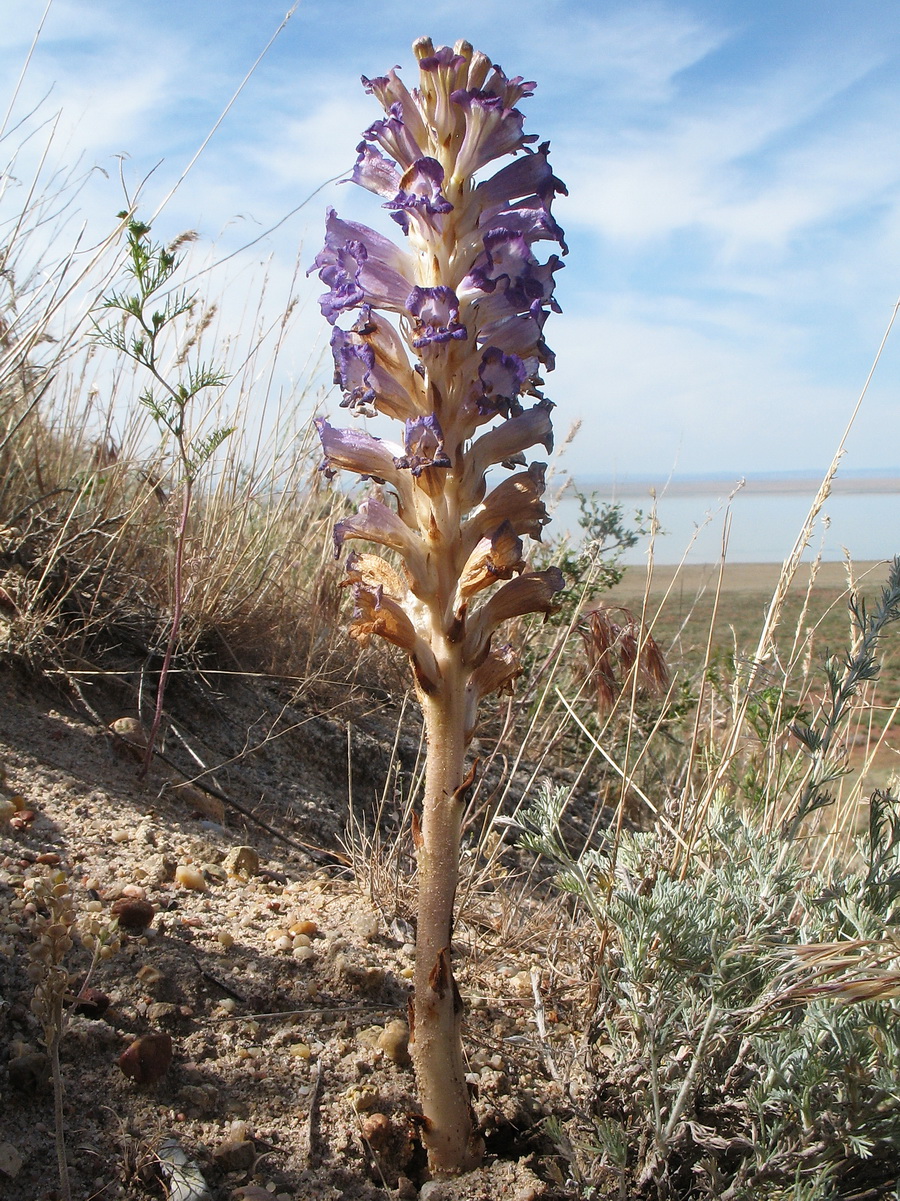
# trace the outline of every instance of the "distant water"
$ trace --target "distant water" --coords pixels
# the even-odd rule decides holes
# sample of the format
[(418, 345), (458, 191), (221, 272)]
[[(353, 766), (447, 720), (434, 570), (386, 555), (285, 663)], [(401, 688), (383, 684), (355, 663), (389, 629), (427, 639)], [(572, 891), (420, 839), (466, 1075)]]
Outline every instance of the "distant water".
[[(837, 493), (830, 496), (817, 520), (807, 558), (820, 551), (827, 562), (841, 560), (845, 546), (854, 560), (878, 560), (900, 554), (900, 492), (871, 494)], [(812, 503), (814, 489), (804, 496), (792, 488), (789, 492), (756, 493), (742, 490), (730, 501), (730, 527), (727, 555), (730, 562), (766, 563), (783, 561), (791, 550)], [(654, 545), (655, 560), (662, 564), (679, 563), (689, 545), (688, 563), (715, 563), (721, 555), (725, 522), (729, 513), (728, 488), (720, 494), (659, 496), (656, 516), (661, 528)], [(578, 504), (566, 494), (553, 512), (553, 520), (544, 537), (565, 530), (578, 536)], [(652, 503), (650, 496), (617, 496), (627, 517), (639, 508), (647, 515)], [(628, 564), (645, 562), (648, 542), (646, 538), (624, 556)], [(613, 488), (598, 488), (594, 494), (603, 501), (616, 498)]]

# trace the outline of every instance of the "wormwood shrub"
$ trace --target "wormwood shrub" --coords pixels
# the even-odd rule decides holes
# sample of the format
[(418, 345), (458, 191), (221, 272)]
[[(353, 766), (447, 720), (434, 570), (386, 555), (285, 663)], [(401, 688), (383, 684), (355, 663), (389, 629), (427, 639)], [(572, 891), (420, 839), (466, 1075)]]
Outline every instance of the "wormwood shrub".
[(898, 1196), (896, 1164), (900, 1146), (900, 1023), (900, 944), (894, 932), (900, 895), (900, 802), (892, 793), (875, 794), (868, 831), (858, 844), (859, 867), (851, 872), (836, 862), (813, 874), (803, 862), (802, 846), (718, 801), (679, 872), (672, 869), (678, 836), (667, 820), (650, 832), (602, 834), (597, 844), (576, 855), (567, 850), (560, 828), (566, 793), (547, 788), (525, 815), (528, 845), (555, 863), (559, 887), (574, 895), (594, 930), (597, 996), (586, 1017), (579, 1061), (584, 1071), (580, 1087), (569, 1086), (574, 1109), (553, 1129), (577, 1196), (609, 1197), (611, 1183), (622, 1197), (717, 1197), (729, 1201)]

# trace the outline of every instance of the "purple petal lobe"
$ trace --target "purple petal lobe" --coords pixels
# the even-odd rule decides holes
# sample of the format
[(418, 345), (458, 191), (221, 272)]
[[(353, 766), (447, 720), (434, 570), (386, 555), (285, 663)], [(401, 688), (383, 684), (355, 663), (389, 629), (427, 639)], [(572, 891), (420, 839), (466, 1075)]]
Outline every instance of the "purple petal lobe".
[(401, 177), (394, 164), (367, 143), (363, 142), (357, 147), (358, 157), (351, 177), (352, 181), (372, 192), (387, 198), (394, 197), (399, 190)]
[(398, 210), (402, 209), (413, 210), (423, 214), (443, 214), (452, 211), (453, 207), (442, 193), (441, 188), (444, 178), (444, 170), (434, 158), (426, 157), (415, 161), (403, 175), (395, 196), (382, 207)]
[(423, 157), (424, 150), (403, 117), (400, 105), (396, 104), (390, 108), (388, 116), (376, 122), (364, 131), (364, 137), (371, 142), (377, 142), (404, 170)]
[(526, 365), (518, 354), (507, 354), (497, 346), (491, 345), (484, 350), (478, 372), (483, 394), (478, 403), (480, 412), (492, 414), (501, 412), (507, 417), (511, 409), (518, 407), (518, 398), (527, 377)]
[(451, 462), (444, 449), (442, 432), (436, 417), (429, 415), (406, 421), (405, 435), (405, 454), (393, 460), (397, 468), (409, 469), (416, 478), (428, 467), (451, 467)]
[(416, 332), (412, 344), (417, 349), (432, 344), (467, 338), (466, 328), (459, 320), (459, 302), (453, 290), (445, 286), (426, 288), (416, 286), (409, 294), (406, 301), (406, 308), (416, 320)]
[[(340, 386), (344, 394), (341, 404), (357, 415), (371, 417), (379, 412), (405, 420), (416, 412), (416, 406), (407, 389), (397, 377), (412, 380), (412, 372), (396, 333), (387, 321), (379, 318), (373, 323), (370, 308), (363, 306), (368, 320), (348, 332), (335, 325), (331, 340), (331, 347), (335, 363), (334, 382)], [(384, 331), (390, 331), (391, 338), (385, 339), (379, 336)], [(365, 330), (365, 334), (358, 332), (358, 327)]]
[(383, 441), (359, 430), (335, 428), (322, 418), (317, 418), (315, 422), (324, 453), (326, 473), (333, 474), (334, 469), (352, 471), (365, 478), (370, 477), (380, 482), (389, 480), (393, 483), (397, 477), (394, 456)]

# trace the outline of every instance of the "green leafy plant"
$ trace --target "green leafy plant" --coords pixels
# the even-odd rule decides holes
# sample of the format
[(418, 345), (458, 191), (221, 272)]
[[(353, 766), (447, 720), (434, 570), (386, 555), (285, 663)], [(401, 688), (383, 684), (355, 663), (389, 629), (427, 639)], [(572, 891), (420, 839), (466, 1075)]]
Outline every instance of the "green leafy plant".
[[(122, 314), (119, 324), (95, 327), (96, 340), (129, 358), (148, 372), (152, 382), (140, 393), (139, 400), (174, 447), (175, 491), (180, 493), (180, 508), (174, 535), (174, 559), (172, 575), (172, 614), (157, 687), (155, 706), (143, 764), (145, 774), (152, 759), (162, 717), (168, 676), (178, 642), (186, 598), (184, 566), (194, 492), (198, 475), (222, 443), (234, 432), (233, 427), (218, 427), (203, 435), (190, 426), (192, 403), (207, 390), (223, 388), (228, 379), (225, 373), (204, 361), (186, 365), (183, 376), (173, 382), (160, 366), (163, 338), (181, 318), (193, 315), (198, 303), (196, 295), (172, 289), (173, 279), (180, 264), (176, 249), (193, 235), (187, 235), (167, 246), (151, 241), (150, 227), (132, 217), (126, 224), (127, 274), (131, 290), (110, 292), (103, 301), (103, 309)], [(176, 365), (184, 365), (184, 354), (176, 359)], [(120, 213), (120, 219), (128, 219), (128, 213)]]
[(849, 607), (854, 638), (851, 647), (843, 656), (830, 655), (825, 662), (826, 696), (816, 720), (808, 723), (795, 722), (791, 728), (794, 735), (803, 746), (810, 760), (810, 769), (794, 810), (786, 824), (786, 835), (793, 836), (807, 815), (835, 803), (835, 794), (828, 788), (848, 771), (840, 738), (850, 708), (863, 684), (877, 679), (880, 673), (878, 654), (881, 640), (888, 627), (900, 618), (900, 556), (892, 561), (888, 579), (874, 612), (869, 612), (864, 598), (855, 594), (850, 596)]
[(741, 815), (722, 800), (709, 814), (685, 870), (672, 869), (677, 832), (666, 824), (652, 831), (601, 834), (596, 844), (577, 852), (568, 847), (563, 827), (567, 794), (547, 787), (525, 815), (526, 844), (555, 864), (557, 885), (574, 896), (594, 927), (599, 993), (585, 1024), (585, 1041), (594, 1080), (589, 1109), (572, 1122), (567, 1134), (581, 1195), (588, 1196), (624, 1136), (628, 1154), (617, 1153), (618, 1173), (627, 1169), (630, 1196), (724, 1197), (731, 1201), (794, 1197), (794, 1182), (816, 1186), (805, 1196), (841, 1197), (853, 1182), (880, 1185), (890, 1179), (900, 1143), (900, 1106), (895, 1085), (900, 1063), (898, 1015), (900, 944), (895, 936), (900, 820), (897, 799), (880, 793), (873, 803), (873, 819), (858, 849), (865, 867), (850, 873), (835, 863), (827, 874), (810, 873), (800, 846), (765, 828), (758, 817)]

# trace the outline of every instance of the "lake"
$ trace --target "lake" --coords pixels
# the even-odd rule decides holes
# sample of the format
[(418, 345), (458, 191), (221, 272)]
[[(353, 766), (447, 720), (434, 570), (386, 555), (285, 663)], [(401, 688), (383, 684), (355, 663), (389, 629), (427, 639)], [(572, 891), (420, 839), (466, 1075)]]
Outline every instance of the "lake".
[[(791, 550), (808, 513), (819, 482), (787, 478), (780, 489), (775, 479), (751, 480), (729, 502), (727, 498), (733, 484), (678, 482), (671, 491), (660, 491), (656, 504), (661, 531), (657, 536), (653, 553), (660, 564), (679, 563), (689, 546), (688, 563), (715, 563), (721, 556), (724, 529), (729, 512), (731, 521), (727, 557), (730, 562), (765, 563), (783, 561)], [(900, 481), (892, 481), (895, 490), (888, 490), (883, 479), (866, 482), (853, 480), (835, 481), (836, 487), (816, 521), (807, 559), (820, 551), (825, 562), (843, 559), (845, 546), (855, 561), (884, 559), (900, 553)], [(622, 502), (626, 516), (641, 508), (647, 514), (653, 503), (648, 487), (633, 483), (591, 486), (581, 483), (581, 490), (591, 490), (598, 498)], [(547, 535), (565, 530), (578, 534), (578, 505), (574, 498), (565, 493), (554, 510)], [(644, 539), (625, 555), (625, 563), (636, 564), (646, 560), (648, 540)]]

